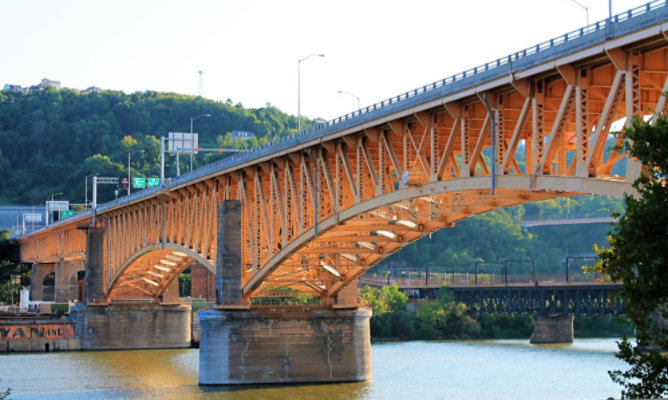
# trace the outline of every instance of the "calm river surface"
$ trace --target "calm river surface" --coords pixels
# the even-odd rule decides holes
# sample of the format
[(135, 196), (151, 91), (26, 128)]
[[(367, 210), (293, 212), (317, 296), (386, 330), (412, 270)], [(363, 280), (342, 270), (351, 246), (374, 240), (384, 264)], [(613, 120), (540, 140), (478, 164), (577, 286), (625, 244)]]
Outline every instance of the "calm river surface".
[(197, 383), (198, 349), (168, 350), (46, 353), (0, 355), (0, 391), (9, 386), (12, 390), (11, 399), (226, 399), (232, 400), (295, 399), (534, 399), (604, 399), (610, 396), (619, 397), (620, 389), (609, 380), (606, 370), (625, 367), (612, 355), (616, 349), (615, 339), (582, 339), (570, 345), (530, 345), (527, 340), (431, 342), (414, 341), (372, 345), (373, 380), (369, 382), (340, 384), (272, 386), (200, 387)]

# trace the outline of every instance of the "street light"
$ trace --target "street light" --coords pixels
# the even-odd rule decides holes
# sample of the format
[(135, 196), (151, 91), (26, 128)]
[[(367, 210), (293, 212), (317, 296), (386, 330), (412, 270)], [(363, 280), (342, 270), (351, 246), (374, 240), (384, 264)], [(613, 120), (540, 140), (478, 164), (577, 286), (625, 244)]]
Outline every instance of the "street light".
[(133, 154), (138, 152), (143, 153), (146, 151), (142, 149), (143, 150), (137, 150), (130, 152), (128, 152), (128, 178), (127, 195), (131, 195), (131, 154)]
[(52, 212), (53, 204), (55, 196), (63, 195), (63, 192), (59, 192), (51, 195), (51, 200), (50, 207), (47, 207), (46, 212), (46, 225), (48, 228), (49, 224), (49, 216), (51, 213), (51, 220), (53, 220)]
[(190, 118), (190, 135), (191, 139), (190, 154), (190, 170), (192, 173), (193, 167), (194, 142), (193, 125), (195, 119), (197, 119), (203, 117), (212, 117), (212, 114), (211, 114), (205, 113), (207, 114), (201, 114)]
[(301, 92), (300, 87), (300, 70), (301, 62), (304, 61), (309, 58), (314, 57), (325, 57), (325, 55), (323, 54), (311, 54), (298, 60), (298, 132), (301, 132), (301, 122), (300, 101)]
[(586, 11), (586, 16), (587, 26), (589, 26), (589, 17), (588, 6), (585, 6), (576, 0), (570, 0), (574, 3), (582, 8)]
[(361, 109), (360, 104), (360, 98), (354, 94), (350, 92), (346, 91), (345, 91), (340, 90), (336, 92), (339, 94), (345, 94), (349, 95), (353, 97), (357, 100), (357, 104), (358, 110)]

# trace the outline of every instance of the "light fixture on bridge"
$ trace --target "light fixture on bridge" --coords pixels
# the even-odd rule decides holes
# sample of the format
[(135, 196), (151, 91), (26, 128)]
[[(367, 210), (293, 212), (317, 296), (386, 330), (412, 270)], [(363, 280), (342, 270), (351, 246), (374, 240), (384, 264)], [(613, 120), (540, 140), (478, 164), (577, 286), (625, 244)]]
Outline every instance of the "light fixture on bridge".
[(388, 211), (384, 210), (374, 210), (370, 212), (371, 215), (382, 218), (389, 219), (390, 219), (390, 214)]
[(177, 251), (172, 251), (172, 255), (173, 254), (180, 257), (187, 257), (187, 254)]
[(142, 277), (143, 280), (151, 285), (156, 286), (154, 287), (159, 287), (159, 284), (156, 282), (145, 277)]
[(341, 278), (341, 274), (334, 268), (328, 265), (323, 261), (321, 261), (320, 264), (323, 268), (334, 275), (338, 278)]
[(345, 258), (349, 260), (354, 262), (359, 263), (359, 257), (358, 257), (355, 255), (350, 254), (346, 253), (341, 253), (340, 255)]
[(401, 202), (400, 202), (393, 204), (399, 208), (400, 208), (411, 211), (415, 211), (415, 208), (413, 204), (407, 201), (403, 201)]
[(170, 266), (176, 266), (177, 264), (171, 261), (162, 259), (160, 261), (161, 265), (162, 264)]
[(171, 255), (167, 254), (169, 255), (165, 255), (166, 258), (170, 260), (179, 262), (183, 260), (183, 257), (175, 256), (176, 255)]
[(365, 241), (361, 241), (356, 243), (360, 246), (368, 249), (374, 251), (376, 250), (377, 246), (371, 242)]
[(159, 273), (152, 271), (148, 270), (150, 271), (147, 271), (148, 274), (161, 279), (164, 278), (164, 274)]
[(425, 196), (418, 198), (423, 201), (429, 202), (434, 204), (438, 203), (438, 200), (433, 196)]
[(302, 283), (306, 286), (318, 292), (322, 293), (325, 289), (324, 285), (318, 285), (314, 284), (309, 281), (305, 280), (303, 280)]
[(398, 236), (394, 233), (390, 231), (381, 230), (377, 230), (376, 233), (381, 236), (394, 240), (398, 240)]
[(167, 272), (171, 271), (171, 269), (167, 267), (155, 264), (154, 267), (155, 268), (161, 271)]
[(405, 226), (412, 229), (417, 229), (418, 225), (418, 224), (412, 221), (406, 220), (398, 220), (397, 223), (401, 225)]

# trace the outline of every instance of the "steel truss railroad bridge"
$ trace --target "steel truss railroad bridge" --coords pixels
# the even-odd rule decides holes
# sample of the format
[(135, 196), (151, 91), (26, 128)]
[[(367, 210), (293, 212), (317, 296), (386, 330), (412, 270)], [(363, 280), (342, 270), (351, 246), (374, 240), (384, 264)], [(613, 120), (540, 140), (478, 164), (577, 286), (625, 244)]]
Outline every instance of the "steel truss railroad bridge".
[[(325, 306), (352, 300), (356, 279), (373, 265), (410, 243), (465, 218), (498, 208), (559, 197), (593, 194), (619, 197), (632, 191), (631, 184), (643, 167), (619, 150), (604, 149), (614, 120), (651, 115), (652, 119), (665, 109), (662, 93), (668, 90), (668, 8), (665, 1), (658, 1), (362, 109), (245, 154), (229, 158), (177, 178), (166, 185), (139, 192), (19, 238), (21, 262), (36, 264), (88, 260), (100, 282), (95, 301), (109, 302), (115, 299), (160, 298), (185, 267), (197, 261), (214, 272), (223, 252), (220, 240), (221, 206), (232, 199), (241, 204), (237, 240), (240, 244), (240, 258), (232, 266), (240, 277), (236, 284), (239, 304), (249, 304), (251, 298), (290, 293), (307, 293), (321, 297)], [(612, 175), (613, 166), (625, 162), (625, 174)], [(623, 130), (616, 140), (618, 146), (624, 139)], [(90, 247), (93, 243), (99, 248), (92, 255)]]

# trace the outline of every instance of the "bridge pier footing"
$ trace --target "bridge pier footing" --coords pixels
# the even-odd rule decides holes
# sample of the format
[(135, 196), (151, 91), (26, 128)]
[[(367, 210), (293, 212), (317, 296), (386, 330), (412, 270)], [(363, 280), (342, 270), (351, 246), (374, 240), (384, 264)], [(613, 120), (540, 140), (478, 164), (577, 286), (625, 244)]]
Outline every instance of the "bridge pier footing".
[(371, 311), (358, 309), (335, 310), (318, 308), (277, 308), (266, 309), (238, 310), (222, 309), (209, 309), (199, 313), (200, 329), (199, 384), (208, 385), (320, 382), (364, 381), (371, 378), (370, 332), (369, 326)]
[(573, 327), (574, 315), (554, 315), (548, 316), (536, 315), (534, 318), (535, 322), (534, 329), (530, 339), (530, 343), (535, 344), (564, 343), (572, 343), (574, 339)]
[(81, 341), (81, 350), (149, 349), (166, 348), (187, 348), (191, 346), (191, 312), (190, 307), (177, 304), (156, 304), (129, 303), (121, 304), (80, 305), (71, 309), (70, 318), (75, 324), (75, 337)]

